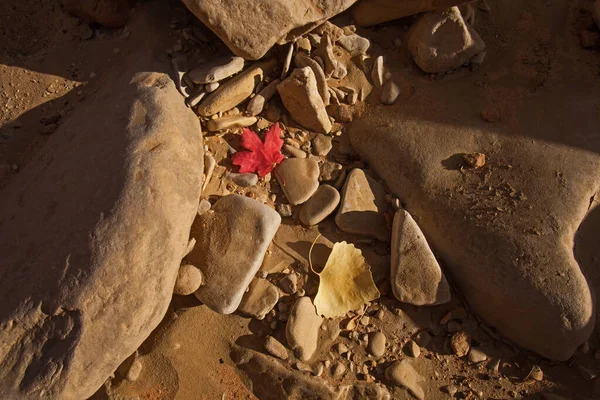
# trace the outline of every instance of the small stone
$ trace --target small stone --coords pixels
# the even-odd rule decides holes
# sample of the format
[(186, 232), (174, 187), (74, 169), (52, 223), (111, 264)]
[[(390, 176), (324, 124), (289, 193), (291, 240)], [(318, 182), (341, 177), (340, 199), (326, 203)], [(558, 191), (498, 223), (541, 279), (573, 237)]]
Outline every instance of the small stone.
[(458, 357), (462, 357), (467, 355), (469, 351), (471, 343), (471, 336), (466, 331), (461, 331), (456, 333), (452, 336), (450, 344), (453, 351)]
[(141, 373), (143, 367), (141, 361), (137, 359), (135, 359), (131, 365), (126, 375), (126, 379), (130, 381), (136, 381), (139, 377)]
[(174, 290), (173, 290), (175, 294), (184, 296), (189, 295), (195, 292), (203, 283), (203, 276), (200, 270), (193, 265), (187, 264), (183, 264), (179, 269), (178, 275), (175, 283)]
[(271, 336), (267, 336), (264, 343), (264, 347), (267, 352), (273, 356), (279, 358), (283, 360), (288, 360), (288, 353), (286, 347), (276, 339)]
[(218, 82), (214, 82), (206, 84), (204, 88), (206, 92), (211, 93), (215, 91), (220, 85), (220, 83)]
[(468, 168), (473, 168), (475, 169), (483, 167), (486, 163), (486, 158), (485, 154), (476, 152), (474, 153), (468, 153), (462, 155), (463, 161), (463, 167)]
[(450, 395), (450, 397), (454, 397), (458, 390), (456, 386), (452, 385), (446, 385), (448, 386), (444, 386), (440, 389), (445, 393), (446, 393)]
[(324, 105), (326, 106), (330, 104), (330, 95), (326, 77), (322, 66), (317, 62), (304, 53), (300, 52), (295, 55), (295, 62), (296, 66), (300, 68), (305, 67), (309, 67), (314, 72), (318, 92), (322, 99)]
[(420, 348), (418, 344), (416, 342), (411, 340), (405, 346), (404, 350), (407, 355), (414, 358), (418, 358), (420, 354)]
[(382, 241), (388, 241), (390, 237), (384, 214), (388, 207), (387, 201), (385, 199), (385, 189), (376, 181), (360, 169), (353, 169), (349, 174), (343, 187), (341, 205), (336, 216), (335, 221), (338, 227), (344, 232), (372, 237)]
[(294, 44), (290, 43), (288, 46), (288, 50), (286, 54), (282, 68), (281, 77), (280, 75), (281, 80), (285, 79), (287, 76), (291, 63), (294, 48)]
[(371, 76), (374, 86), (378, 88), (382, 87), (384, 79), (384, 73), (383, 56), (379, 56), (375, 58), (371, 73)]
[(365, 55), (370, 47), (370, 41), (367, 39), (356, 34), (352, 34), (347, 36), (343, 36), (338, 39), (338, 43), (353, 56), (364, 54)]
[(317, 136), (313, 139), (312, 144), (313, 149), (315, 154), (319, 156), (325, 156), (331, 151), (332, 147), (332, 137), (321, 134), (317, 134)]
[(298, 358), (304, 361), (308, 361), (316, 351), (319, 332), (319, 329), (322, 323), (322, 317), (317, 314), (314, 305), (309, 297), (300, 297), (295, 303), (290, 313), (286, 328), (286, 336), (288, 344), (296, 354)]
[(426, 331), (422, 331), (424, 332), (421, 332), (416, 336), (415, 341), (420, 347), (426, 347), (430, 344), (431, 340), (431, 335)]
[(243, 174), (239, 173), (227, 173), (226, 178), (230, 180), (238, 186), (241, 187), (248, 187), (255, 186), (258, 182), (258, 177), (256, 174), (248, 173)]
[(368, 344), (367, 349), (370, 354), (378, 358), (383, 356), (385, 352), (386, 342), (386, 338), (384, 334), (380, 332), (376, 332), (368, 335)]
[(411, 395), (420, 400), (424, 400), (424, 391), (418, 383), (424, 379), (420, 374), (416, 372), (407, 359), (395, 362), (385, 370), (385, 377), (395, 385), (407, 389)]
[(209, 120), (206, 124), (207, 129), (211, 132), (224, 130), (229, 129), (245, 127), (253, 125), (257, 122), (257, 117), (251, 117), (241, 116), (229, 116), (212, 120)]
[(244, 66), (244, 61), (243, 57), (230, 56), (218, 58), (191, 70), (188, 75), (195, 84), (203, 84), (217, 82), (229, 77), (242, 70)]
[(329, 34), (325, 33), (321, 38), (319, 50), (319, 55), (323, 57), (323, 60), (325, 65), (325, 69), (324, 69), (326, 77), (332, 77), (333, 74), (337, 67), (338, 62), (335, 57), (333, 53), (333, 47), (331, 39)]
[(528, 376), (534, 380), (538, 381), (542, 381), (543, 379), (543, 372), (541, 368), (539, 366), (535, 365), (533, 365), (531, 370)]
[(288, 294), (293, 294), (297, 292), (298, 288), (298, 275), (295, 273), (290, 273), (283, 277), (279, 282), (279, 286), (283, 292), (287, 293)]
[(296, 121), (303, 126), (318, 132), (327, 133), (331, 130), (332, 125), (328, 117), (323, 100), (317, 88), (317, 82), (313, 70), (308, 66), (303, 68), (296, 68), (291, 75), (277, 86), (277, 90), (284, 105), (294, 119)]
[(198, 212), (198, 215), (203, 214), (210, 210), (211, 206), (212, 207), (211, 203), (207, 200), (205, 199), (201, 199), (199, 203), (197, 214)]
[(342, 165), (335, 162), (327, 161), (320, 166), (319, 181), (331, 181), (336, 180), (342, 175), (343, 167)]
[(318, 224), (331, 214), (334, 212), (340, 201), (340, 194), (334, 187), (327, 185), (321, 185), (314, 194), (303, 206), (300, 212), (299, 217), (300, 221), (305, 225), (310, 226)]
[(279, 300), (279, 292), (276, 286), (267, 280), (260, 278), (254, 278), (249, 285), (247, 293), (245, 292), (238, 308), (238, 311), (244, 314), (255, 318), (262, 321), (268, 313), (272, 310)]
[[(258, 120), (256, 124), (257, 128), (261, 130), (268, 128), (272, 124), (270, 124), (269, 120), (268, 120), (264, 118), (258, 118)], [(278, 119), (277, 117), (276, 121)]]
[(296, 47), (298, 51), (303, 51), (306, 53), (310, 53), (312, 48), (310, 41), (307, 37), (300, 37), (296, 42)]
[(348, 347), (343, 343), (338, 343), (336, 347), (336, 351), (341, 355), (349, 351)]
[(385, 105), (390, 105), (394, 104), (398, 97), (400, 93), (400, 89), (396, 82), (391, 79), (385, 81), (382, 87), (381, 94), (381, 103)]
[(597, 376), (596, 372), (592, 370), (581, 365), (578, 365), (578, 369), (580, 374), (584, 380), (588, 381), (593, 379)]
[(280, 79), (276, 79), (271, 82), (264, 88), (255, 96), (251, 99), (247, 106), (246, 110), (249, 115), (255, 116), (261, 113), (264, 109), (265, 105), (273, 96), (276, 93), (278, 84), (280, 83)]
[[(328, 106), (327, 107), (327, 111), (330, 116), (337, 122), (343, 123), (352, 122), (353, 118), (351, 109), (348, 105), (344, 104), (333, 104)], [(339, 100), (339, 95), (338, 98)]]
[(487, 360), (487, 355), (481, 350), (477, 348), (473, 347), (469, 350), (468, 357), (469, 361), (473, 363), (479, 363), (484, 361)]
[(339, 363), (335, 363), (332, 368), (332, 377), (337, 378), (341, 378), (346, 371), (346, 367), (343, 363), (337, 362)]
[(305, 159), (295, 158), (284, 160), (278, 167), (276, 177), (288, 201), (293, 205), (303, 204), (315, 193), (319, 186), (318, 178), (320, 172), (318, 162), (313, 159)]
[(279, 213), (281, 217), (291, 217), (293, 213), (292, 212), (292, 208), (290, 204), (278, 204), (276, 208), (277, 212)]
[(325, 367), (323, 363), (318, 363), (314, 368), (312, 371), (313, 375), (318, 377), (322, 375)]
[(291, 155), (296, 158), (306, 158), (307, 156), (306, 152), (293, 146), (286, 144), (285, 146), (284, 144), (284, 149)]

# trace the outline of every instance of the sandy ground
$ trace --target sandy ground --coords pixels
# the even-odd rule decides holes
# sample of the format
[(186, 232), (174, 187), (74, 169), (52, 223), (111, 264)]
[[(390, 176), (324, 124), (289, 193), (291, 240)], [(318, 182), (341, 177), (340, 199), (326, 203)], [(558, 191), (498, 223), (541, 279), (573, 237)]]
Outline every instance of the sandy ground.
[[(478, 11), (475, 26), (488, 45), (486, 66), (472, 71), (466, 68), (444, 76), (426, 76), (414, 66), (403, 46), (397, 47), (392, 39), (404, 37), (410, 18), (359, 32), (372, 40), (379, 51), (385, 53), (402, 89), (400, 101), (417, 103), (415, 118), (430, 118), (452, 101), (457, 125), (479, 121), (482, 110), (497, 112), (509, 127), (519, 132), (529, 132), (521, 140), (528, 141), (541, 139), (598, 153), (600, 149), (600, 138), (581, 137), (576, 133), (591, 122), (577, 117), (591, 108), (600, 113), (600, 96), (588, 83), (597, 80), (600, 70), (600, 53), (580, 48), (578, 34), (592, 23), (589, 13), (581, 11), (591, 2), (582, 0), (559, 4), (537, 1), (527, 3), (490, 1), (491, 13)], [(133, 51), (144, 47), (168, 48), (181, 38), (181, 28), (188, 25), (189, 17), (176, 2), (139, 6), (127, 28), (114, 30), (88, 26), (68, 15), (53, 1), (32, 0), (27, 2), (2, 2), (0, 6), (0, 188), (6, 184), (44, 143), (47, 137), (78, 104), (91, 96), (119, 67)], [(124, 381), (119, 372), (92, 398), (99, 399), (255, 399), (269, 389), (239, 371), (230, 356), (240, 348), (259, 349), (258, 337), (271, 332), (267, 324), (235, 314), (228, 316), (213, 313), (195, 299), (175, 296), (162, 324), (138, 351), (144, 368), (137, 382)], [(458, 383), (487, 399), (538, 398), (540, 393), (553, 392), (575, 399), (591, 398), (592, 383), (583, 379), (574, 362), (552, 363), (494, 338), (468, 309), (463, 322), (471, 325), (479, 343), (489, 356), (502, 359), (500, 375), (490, 373), (483, 365), (475, 366), (450, 354), (445, 335), (436, 336), (418, 360), (419, 371), (427, 378), (423, 385), (428, 399), (449, 398), (439, 390), (441, 386)], [(294, 219), (286, 221), (278, 233), (265, 262), (272, 271), (281, 271), (286, 264), (307, 272), (309, 247), (319, 231), (323, 236), (319, 242), (325, 244), (347, 239), (329, 220), (318, 228), (303, 228)], [(429, 309), (402, 305), (386, 296), (380, 301), (385, 311), (383, 319), (373, 321), (400, 347), (422, 329), (441, 330), (439, 322), (448, 312), (465, 307), (458, 292), (454, 291), (450, 304)], [(599, 220), (597, 211), (583, 224), (577, 243), (579, 260), (588, 266), (597, 268), (599, 253), (592, 246), (597, 240), (593, 235)], [(561, 98), (534, 97), (536, 92), (558, 75), (570, 78), (560, 80), (565, 86)], [(366, 243), (362, 247), (377, 279), (377, 266), (387, 262), (377, 247)], [(327, 356), (335, 327), (331, 325), (320, 340), (321, 359)], [(595, 369), (598, 365), (593, 352), (576, 354), (577, 362)], [(564, 135), (549, 137), (540, 126), (559, 123), (564, 125)], [(540, 365), (544, 373), (544, 381), (524, 380), (533, 365)], [(569, 106), (568, 121), (534, 110), (554, 110)], [(559, 57), (573, 60), (572, 70), (555, 70), (553, 60)], [(224, 51), (223, 46), (216, 42), (194, 51), (212, 55)], [(322, 265), (326, 256), (325, 246), (318, 247), (312, 261)], [(530, 109), (518, 109), (516, 99), (531, 98)], [(211, 149), (219, 148), (219, 138), (209, 137), (205, 141)], [(284, 340), (284, 325), (280, 324), (273, 335)], [(509, 80), (509, 71), (520, 71), (521, 80)], [(366, 102), (372, 111), (380, 107), (372, 97)], [(411, 398), (405, 391), (394, 391), (394, 398)], [(592, 270), (589, 278), (597, 288), (598, 276)], [(596, 349), (598, 338), (595, 332), (590, 343)], [(218, 193), (219, 188), (212, 185), (207, 194)], [(337, 146), (345, 145), (342, 137)]]

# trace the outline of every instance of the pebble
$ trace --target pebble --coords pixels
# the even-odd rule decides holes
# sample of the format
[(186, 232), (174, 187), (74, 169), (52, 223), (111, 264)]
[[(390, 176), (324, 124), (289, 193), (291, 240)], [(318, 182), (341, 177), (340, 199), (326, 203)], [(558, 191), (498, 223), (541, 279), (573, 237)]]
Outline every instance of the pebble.
[(284, 144), (284, 149), (295, 158), (307, 158), (307, 153), (302, 150), (290, 145), (286, 144), (285, 146)]
[(436, 305), (447, 303), (451, 297), (449, 285), (441, 269), (422, 232), (410, 214), (405, 209), (401, 209), (396, 212), (393, 220), (391, 240), (391, 254), (390, 263), (391, 278), (390, 282), (394, 296), (401, 302), (418, 306), (429, 305)]
[(212, 206), (210, 202), (209, 201), (205, 199), (201, 199), (199, 203), (197, 214), (198, 212), (198, 215), (203, 214), (210, 210)]
[(298, 275), (295, 273), (291, 273), (286, 275), (281, 279), (279, 281), (279, 286), (284, 293), (289, 294), (293, 294), (297, 292), (298, 288)]
[(379, 56), (375, 58), (371, 73), (371, 76), (374, 86), (378, 88), (382, 87), (384, 78), (384, 73), (383, 56)]
[(251, 173), (244, 173), (246, 174), (238, 173), (227, 173), (226, 178), (230, 180), (238, 186), (241, 187), (248, 187), (255, 186), (258, 182), (258, 175)]
[(288, 45), (288, 50), (285, 57), (280, 78), (282, 80), (286, 78), (290, 67), (294, 48), (294, 44), (293, 42)]
[(343, 36), (338, 39), (338, 43), (353, 56), (362, 54), (366, 54), (371, 45), (369, 40), (356, 34), (352, 34), (347, 36)]
[(462, 155), (463, 162), (462, 166), (466, 168), (470, 168), (477, 169), (485, 166), (486, 162), (486, 155), (483, 153), (476, 152), (472, 153), (467, 153)]
[(321, 316), (317, 315), (314, 305), (309, 297), (302, 297), (297, 299), (290, 313), (286, 328), (286, 338), (289, 345), (300, 360), (306, 361), (310, 359), (316, 351), (319, 332), (319, 329), (323, 320)]
[(346, 367), (343, 363), (339, 362), (337, 363), (335, 363), (332, 368), (332, 377), (337, 378), (341, 378), (346, 371)]
[(188, 74), (194, 83), (199, 84), (206, 84), (220, 81), (233, 75), (241, 71), (244, 66), (244, 60), (242, 57), (232, 56), (227, 56), (218, 58), (191, 70)]
[(320, 166), (319, 181), (330, 181), (337, 180), (341, 175), (343, 170), (343, 166), (337, 162), (327, 161)]
[(358, 93), (349, 93), (347, 99), (349, 104), (352, 105), (356, 104), (358, 100)]
[(409, 356), (414, 358), (418, 358), (420, 354), (420, 348), (418, 344), (414, 341), (410, 340), (405, 346), (405, 353)]
[(542, 381), (543, 379), (543, 372), (541, 368), (539, 366), (535, 365), (534, 365), (531, 370), (528, 376), (537, 381)]
[(487, 360), (487, 355), (481, 350), (477, 348), (473, 347), (469, 350), (468, 357), (469, 361), (473, 362), (474, 363), (479, 363), (484, 361)]
[(219, 131), (227, 129), (247, 127), (252, 125), (257, 122), (257, 118), (253, 116), (249, 117), (238, 115), (240, 116), (231, 116), (210, 120), (206, 124), (208, 131), (212, 132)]
[(424, 391), (418, 383), (424, 379), (420, 374), (416, 372), (407, 359), (395, 362), (385, 370), (385, 377), (395, 385), (406, 389), (416, 398), (420, 400), (424, 400)]
[(310, 158), (306, 159), (295, 158), (284, 160), (278, 167), (275, 174), (280, 185), (288, 201), (293, 205), (303, 204), (315, 193), (319, 186), (319, 176), (320, 172), (318, 162), (314, 159)]
[(381, 103), (385, 105), (390, 105), (394, 104), (398, 97), (400, 93), (400, 89), (397, 83), (393, 79), (389, 79), (385, 81), (382, 87), (381, 94)]
[(242, 313), (251, 316), (259, 320), (263, 320), (268, 313), (272, 310), (279, 300), (280, 296), (277, 287), (267, 280), (260, 278), (254, 278), (251, 282), (248, 288), (248, 291), (244, 293), (238, 309)]
[(444, 386), (440, 389), (444, 392), (450, 395), (450, 397), (454, 397), (458, 390), (456, 386), (454, 385), (446, 385), (448, 386)]
[(385, 199), (385, 190), (381, 185), (362, 170), (356, 168), (351, 171), (346, 179), (342, 193), (341, 205), (335, 218), (336, 225), (344, 232), (372, 237), (382, 241), (388, 241), (390, 237), (384, 214), (389, 206)]
[[(258, 118), (257, 127), (258, 129), (262, 130), (267, 128), (270, 127), (271, 123), (267, 119), (263, 118)], [(278, 118), (274, 120), (278, 120)]]
[(451, 339), (450, 344), (453, 351), (458, 357), (462, 357), (467, 355), (469, 351), (471, 343), (471, 336), (466, 331), (461, 331), (454, 334)]
[(333, 53), (333, 47), (331, 39), (328, 33), (325, 33), (321, 38), (319, 51), (319, 55), (321, 55), (325, 64), (325, 69), (324, 69), (326, 77), (332, 77), (333, 74), (337, 67), (338, 63)]
[(296, 47), (298, 51), (303, 51), (307, 53), (311, 53), (312, 47), (310, 41), (307, 37), (300, 37), (296, 42)]
[(368, 337), (368, 342), (367, 351), (373, 356), (378, 358), (383, 356), (385, 352), (386, 342), (386, 338), (384, 334), (380, 332), (373, 332)]
[(139, 377), (141, 373), (143, 367), (141, 361), (137, 359), (135, 359), (131, 365), (126, 375), (126, 379), (130, 381), (136, 381)]
[(338, 343), (336, 347), (336, 351), (341, 355), (348, 352), (349, 350), (349, 348), (343, 343)]
[(330, 96), (329, 89), (325, 75), (323, 69), (319, 63), (314, 60), (307, 55), (303, 53), (297, 53), (295, 57), (295, 64), (299, 67), (309, 67), (313, 72), (315, 76), (318, 91), (320, 95), (325, 106), (330, 104)]
[(183, 264), (179, 269), (178, 275), (175, 283), (174, 290), (173, 290), (175, 294), (184, 296), (189, 295), (195, 292), (204, 282), (202, 272), (198, 268), (193, 265), (189, 264)]
[(246, 110), (249, 115), (255, 116), (261, 113), (264, 109), (265, 105), (273, 96), (276, 93), (278, 84), (280, 83), (280, 79), (276, 79), (271, 82), (249, 101)]
[(185, 102), (188, 107), (194, 107), (208, 94), (204, 90), (186, 98)]
[(345, 123), (352, 122), (353, 118), (351, 109), (348, 105), (344, 104), (333, 104), (327, 107), (328, 114), (337, 122)]
[(501, 360), (498, 358), (494, 359), (487, 365), (488, 370), (489, 370), (495, 373), (498, 373), (499, 371), (500, 364)]
[(204, 88), (206, 92), (211, 93), (215, 91), (220, 85), (220, 83), (218, 82), (211, 82), (213, 83), (206, 84)]
[(331, 129), (332, 125), (327, 114), (323, 100), (317, 88), (317, 82), (313, 70), (309, 67), (294, 69), (290, 76), (278, 85), (277, 89), (284, 105), (296, 122), (305, 127), (321, 133), (328, 133)]
[(277, 212), (279, 213), (281, 217), (291, 217), (293, 213), (292, 210), (292, 208), (290, 204), (278, 204), (276, 208)]
[(288, 352), (285, 346), (272, 336), (267, 336), (264, 343), (264, 347), (267, 352), (273, 356), (283, 360), (288, 360)]
[[(281, 222), (281, 217), (272, 209), (259, 201), (235, 194), (231, 194), (222, 198), (216, 202), (210, 211), (197, 217), (192, 227), (191, 236), (197, 239), (197, 244), (194, 249), (186, 258), (193, 262), (204, 274), (207, 283), (195, 292), (195, 296), (210, 309), (221, 314), (230, 314), (237, 309), (248, 287), (262, 264), (266, 252)], [(253, 235), (248, 235), (247, 227), (252, 227)]]
[(332, 137), (321, 134), (317, 134), (317, 136), (313, 139), (312, 144), (313, 150), (315, 155), (321, 156), (325, 156), (331, 151), (332, 147)]
[(420, 347), (427, 347), (431, 342), (431, 335), (426, 331), (422, 331), (424, 332), (421, 332), (416, 336), (415, 341)]

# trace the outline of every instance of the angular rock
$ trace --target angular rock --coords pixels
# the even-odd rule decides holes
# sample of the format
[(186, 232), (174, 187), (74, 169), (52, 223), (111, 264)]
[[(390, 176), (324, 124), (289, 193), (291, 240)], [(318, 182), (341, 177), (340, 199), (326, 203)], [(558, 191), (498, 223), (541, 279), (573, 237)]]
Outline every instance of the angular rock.
[(449, 286), (445, 277), (421, 230), (412, 217), (407, 211), (401, 209), (396, 212), (393, 223), (391, 245), (391, 271), (390, 282), (394, 295), (399, 301), (419, 306), (428, 305), (435, 305), (447, 303), (451, 297)]
[[(337, 180), (341, 175), (343, 170), (343, 166), (341, 164), (329, 161), (327, 161), (320, 166), (320, 170), (319, 181), (330, 181)], [(341, 185), (338, 187), (341, 188)]]
[(333, 213), (340, 201), (340, 194), (335, 188), (329, 185), (321, 185), (310, 199), (303, 205), (299, 215), (299, 218), (302, 223), (308, 226), (316, 225), (322, 221), (332, 213)]
[(357, 0), (302, 0), (296, 1), (276, 0), (184, 0), (185, 5), (231, 49), (235, 54), (244, 58), (256, 60), (262, 58), (271, 47), (277, 42), (282, 43), (293, 40), (316, 27), (333, 16), (343, 11), (353, 4)]
[(188, 264), (183, 264), (179, 269), (173, 292), (178, 295), (182, 295), (184, 296), (189, 295), (195, 292), (203, 283), (203, 276), (199, 269), (192, 265)]
[(229, 110), (246, 100), (253, 93), (256, 86), (262, 80), (264, 75), (268, 75), (275, 66), (275, 60), (257, 64), (247, 69), (243, 72), (220, 86), (219, 90), (209, 94), (199, 105), (197, 110), (200, 115), (206, 117)]
[[(196, 84), (209, 84), (218, 82), (239, 72), (244, 68), (244, 60), (242, 57), (228, 56), (217, 58), (189, 71), (188, 74), (189, 78)], [(215, 89), (206, 91), (211, 92)]]
[(339, 44), (353, 56), (364, 54), (366, 54), (370, 46), (370, 41), (366, 38), (360, 36), (356, 34), (346, 36), (342, 36), (338, 41)]
[(471, 337), (469, 333), (465, 331), (459, 331), (452, 336), (450, 341), (450, 345), (453, 351), (458, 357), (462, 357), (466, 356), (469, 352), (471, 344)]
[(288, 344), (300, 360), (307, 361), (313, 356), (317, 348), (319, 329), (322, 323), (323, 318), (317, 314), (314, 305), (309, 297), (301, 297), (295, 303), (290, 312), (289, 318), (286, 327), (286, 337)]
[(294, 158), (284, 160), (277, 168), (276, 177), (288, 201), (293, 205), (297, 205), (302, 204), (308, 200), (317, 190), (319, 186), (318, 177), (319, 179), (319, 166), (317, 161), (311, 158), (309, 159)]
[(314, 153), (319, 156), (325, 156), (331, 151), (332, 147), (332, 137), (320, 134), (318, 134), (312, 141)]
[(219, 131), (227, 129), (239, 128), (251, 126), (257, 122), (257, 118), (253, 116), (248, 117), (240, 115), (234, 116), (229, 116), (207, 121), (206, 126), (208, 131), (212, 132)]
[(316, 80), (318, 92), (322, 99), (325, 106), (329, 105), (330, 101), (330, 96), (326, 77), (322, 67), (314, 60), (307, 55), (299, 52), (295, 57), (295, 63), (297, 67), (301, 68), (306, 67), (310, 67), (314, 74)]
[(204, 273), (206, 284), (195, 291), (195, 296), (208, 307), (221, 314), (230, 314), (237, 309), (247, 288), (260, 267), (267, 249), (273, 238), (281, 222), (281, 217), (274, 210), (260, 202), (241, 195), (233, 194), (222, 198), (215, 203), (210, 211), (197, 217), (192, 227), (192, 235), (197, 241), (195, 248), (185, 259), (196, 266)]
[(130, 7), (128, 0), (62, 0), (62, 4), (67, 11), (81, 18), (88, 23), (97, 23), (109, 27), (120, 27), (126, 24), (129, 17)]
[(460, 10), (456, 6), (446, 11), (433, 11), (423, 14), (411, 28), (408, 41), (408, 48), (415, 62), (425, 73), (439, 73), (455, 69), (465, 64), (474, 56), (485, 50), (485, 44), (477, 32), (463, 20)]
[(404, 349), (406, 354), (411, 357), (416, 358), (418, 358), (420, 354), (420, 348), (418, 344), (416, 342), (411, 340), (406, 344)]
[(197, 117), (185, 106), (170, 76), (158, 73), (123, 74), (81, 106), (47, 140), (45, 148), (10, 181), (0, 196), (0, 252), (2, 259), (0, 270), (0, 391), (5, 399), (46, 398), (89, 398), (128, 356), (137, 349), (162, 319), (170, 302), (178, 270), (189, 239), (189, 230), (198, 206), (202, 172), (202, 137)]
[(327, 114), (323, 101), (318, 91), (315, 75), (310, 67), (305, 67), (301, 68), (296, 68), (289, 77), (277, 86), (277, 90), (284, 105), (294, 119), (296, 121), (303, 126), (318, 132), (327, 133), (331, 130), (332, 125)]
[(242, 313), (253, 317), (259, 320), (261, 320), (272, 310), (279, 300), (279, 292), (276, 286), (267, 280), (260, 278), (254, 278), (249, 285), (248, 291), (244, 294), (238, 309)]
[(438, 9), (446, 9), (453, 6), (468, 2), (470, 0), (404, 0), (400, 1), (388, 0), (364, 0), (357, 3), (352, 9), (353, 18), (356, 24), (363, 27), (376, 25), (385, 22), (421, 13)]
[(386, 105), (390, 105), (394, 104), (398, 97), (400, 93), (400, 89), (397, 83), (393, 79), (389, 79), (384, 82), (382, 87), (381, 94), (381, 100), (382, 104)]
[(388, 209), (388, 204), (385, 198), (386, 194), (385, 189), (376, 181), (360, 169), (353, 169), (348, 175), (342, 191), (342, 198), (341, 205), (335, 218), (336, 225), (343, 231), (349, 233), (363, 235), (372, 237), (382, 241), (390, 241), (390, 235), (385, 221), (384, 212)]
[(395, 362), (385, 370), (385, 377), (395, 385), (407, 389), (411, 395), (420, 400), (424, 400), (424, 392), (419, 383), (425, 379), (416, 371), (414, 369), (408, 360), (404, 359), (404, 360)]
[(298, 275), (295, 273), (291, 273), (286, 275), (281, 279), (279, 280), (278, 284), (282, 291), (287, 294), (295, 294), (298, 290)]

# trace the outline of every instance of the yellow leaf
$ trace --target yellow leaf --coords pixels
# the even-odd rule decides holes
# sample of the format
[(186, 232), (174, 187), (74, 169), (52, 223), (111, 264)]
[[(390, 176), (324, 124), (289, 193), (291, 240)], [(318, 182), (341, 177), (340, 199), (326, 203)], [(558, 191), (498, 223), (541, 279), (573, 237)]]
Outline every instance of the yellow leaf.
[(345, 242), (337, 242), (334, 246), (323, 271), (319, 274), (320, 278), (319, 288), (314, 301), (318, 314), (331, 318), (344, 316), (348, 311), (357, 309), (367, 302), (379, 298), (380, 294), (373, 280), (370, 268), (359, 249)]

